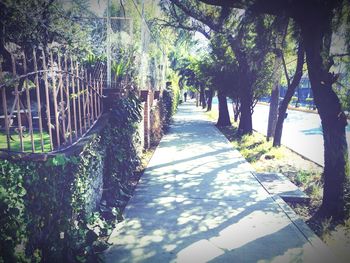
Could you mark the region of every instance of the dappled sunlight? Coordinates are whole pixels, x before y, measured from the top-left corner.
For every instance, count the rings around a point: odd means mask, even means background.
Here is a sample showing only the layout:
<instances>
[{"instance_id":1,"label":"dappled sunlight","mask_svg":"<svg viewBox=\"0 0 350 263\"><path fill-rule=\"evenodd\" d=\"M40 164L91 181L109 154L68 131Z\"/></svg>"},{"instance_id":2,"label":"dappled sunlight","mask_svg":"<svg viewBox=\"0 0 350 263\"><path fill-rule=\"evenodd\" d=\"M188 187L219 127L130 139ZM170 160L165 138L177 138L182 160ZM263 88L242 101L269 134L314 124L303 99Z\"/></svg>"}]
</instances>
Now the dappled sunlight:
<instances>
[{"instance_id":1,"label":"dappled sunlight","mask_svg":"<svg viewBox=\"0 0 350 263\"><path fill-rule=\"evenodd\" d=\"M124 226L109 241L116 245L110 250L117 258L125 253L133 252L128 257L134 261L151 262L157 261L158 256L166 253L169 259L175 257L175 262L192 262L195 257L197 262L207 262L211 260L223 262L232 257L232 252L238 259L229 262L240 262L245 259L250 262L255 262L262 258L262 262L287 262L302 258L304 251L303 244L307 242L281 210L272 201L252 203L243 208L238 202L227 202L201 199L171 198L155 198L153 205L149 204L150 198L135 208L140 211L128 215L128 219ZM154 217L155 210L164 212ZM246 254L253 249L256 253ZM289 242L284 242L287 235ZM139 210L144 206L146 210ZM270 247L276 247L271 251Z\"/></svg>"},{"instance_id":2,"label":"dappled sunlight","mask_svg":"<svg viewBox=\"0 0 350 263\"><path fill-rule=\"evenodd\" d=\"M217 247L211 243L207 240L199 240L182 250L178 253L176 258L176 262L207 262L225 253L225 251Z\"/></svg>"},{"instance_id":3,"label":"dappled sunlight","mask_svg":"<svg viewBox=\"0 0 350 263\"><path fill-rule=\"evenodd\" d=\"M125 220L113 233L109 240L113 245L106 253L106 262L183 262L298 262L303 260L306 254L311 255L313 250L306 252L304 246L309 243L281 208L255 178L253 168L237 151L233 150L222 134L221 134L194 109L194 114L188 114L190 106L186 105L181 107L169 134L164 137L139 183L124 212Z\"/></svg>"},{"instance_id":4,"label":"dappled sunlight","mask_svg":"<svg viewBox=\"0 0 350 263\"><path fill-rule=\"evenodd\" d=\"M211 242L222 248L230 250L236 249L244 245L257 239L277 232L283 228L291 222L284 217L286 215L280 214L276 211L270 212L258 211L254 211L234 224L230 225L218 233L218 236L210 239ZM240 233L244 233L244 235L239 235L239 238L236 237Z\"/></svg>"}]
</instances>

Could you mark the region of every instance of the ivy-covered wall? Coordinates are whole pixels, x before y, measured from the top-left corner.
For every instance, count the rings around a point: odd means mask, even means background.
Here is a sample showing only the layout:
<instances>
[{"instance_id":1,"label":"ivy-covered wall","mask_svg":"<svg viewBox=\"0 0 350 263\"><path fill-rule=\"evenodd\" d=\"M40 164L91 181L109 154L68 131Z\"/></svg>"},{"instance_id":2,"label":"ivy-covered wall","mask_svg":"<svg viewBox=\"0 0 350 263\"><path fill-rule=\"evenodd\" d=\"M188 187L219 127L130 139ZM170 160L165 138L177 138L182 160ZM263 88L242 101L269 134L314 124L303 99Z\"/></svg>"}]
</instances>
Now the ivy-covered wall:
<instances>
[{"instance_id":1,"label":"ivy-covered wall","mask_svg":"<svg viewBox=\"0 0 350 263\"><path fill-rule=\"evenodd\" d=\"M168 86L167 89L163 90L162 94L157 100L153 100L152 106L151 106L149 114L150 122L150 146L156 146L159 142L164 133L168 130L170 124L172 119L172 117L175 113L177 109L179 101L179 91L176 87Z\"/></svg>"},{"instance_id":2,"label":"ivy-covered wall","mask_svg":"<svg viewBox=\"0 0 350 263\"><path fill-rule=\"evenodd\" d=\"M178 86L173 86L169 85L163 92L160 101L160 105L162 105L160 109L160 113L162 117L163 132L164 131L165 133L168 129L172 119L172 117L175 113L177 109L179 102L179 94L180 94Z\"/></svg>"},{"instance_id":3,"label":"ivy-covered wall","mask_svg":"<svg viewBox=\"0 0 350 263\"><path fill-rule=\"evenodd\" d=\"M99 128L87 137L81 150L76 152L57 155L49 158L45 161L0 160L0 262L95 262L96 252L105 248L105 244L97 239L100 235L108 235L113 227L118 215L118 205L123 196L129 194L126 185L127 178L132 174L139 161L140 152L140 144L137 132L141 109L139 100L131 94L129 98L121 99L115 101L111 110L104 116L105 122L98 124Z\"/></svg>"},{"instance_id":4,"label":"ivy-covered wall","mask_svg":"<svg viewBox=\"0 0 350 263\"><path fill-rule=\"evenodd\" d=\"M139 99L132 93L129 97L115 100L109 110L100 118L99 122L86 138L68 152L49 157L44 161L33 161L20 159L0 159L0 262L98 262L98 253L106 248L107 244L99 237L108 236L120 218L119 208L131 194L127 184L129 178L133 173L139 162L142 151L142 141L139 134L143 108ZM158 141L164 129L169 126L172 115L177 107L178 95L169 89L164 91L156 107L152 113L152 118L155 135L151 138Z\"/></svg>"}]
</instances>

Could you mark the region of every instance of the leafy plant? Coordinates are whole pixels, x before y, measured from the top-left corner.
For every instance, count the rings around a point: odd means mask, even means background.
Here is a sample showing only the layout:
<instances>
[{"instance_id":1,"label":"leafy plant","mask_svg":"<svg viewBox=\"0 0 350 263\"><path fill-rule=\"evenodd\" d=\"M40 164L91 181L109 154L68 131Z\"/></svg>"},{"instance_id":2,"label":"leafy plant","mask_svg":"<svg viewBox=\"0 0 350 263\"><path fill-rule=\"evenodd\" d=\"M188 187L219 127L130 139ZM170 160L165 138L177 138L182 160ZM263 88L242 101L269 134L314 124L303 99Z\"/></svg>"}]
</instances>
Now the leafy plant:
<instances>
[{"instance_id":1,"label":"leafy plant","mask_svg":"<svg viewBox=\"0 0 350 263\"><path fill-rule=\"evenodd\" d=\"M16 248L21 244L26 244L26 234L25 207L24 197L28 193L24 187L23 182L25 171L21 170L21 167L6 160L0 160L0 212L1 216L0 223L0 249L1 253L0 257L0 261L13 261L11 262L21 261L25 258L23 249L15 252Z\"/></svg>"},{"instance_id":2,"label":"leafy plant","mask_svg":"<svg viewBox=\"0 0 350 263\"><path fill-rule=\"evenodd\" d=\"M305 100L308 105L308 106L310 109L315 107L314 103L314 99L309 97L305 99Z\"/></svg>"},{"instance_id":3,"label":"leafy plant","mask_svg":"<svg viewBox=\"0 0 350 263\"><path fill-rule=\"evenodd\" d=\"M90 135L82 151L69 156L58 154L50 157L45 161L20 161L0 160L0 250L5 252L1 254L0 261L25 262L97 262L97 255L108 246L100 237L110 234L117 221L123 220L119 209L130 196L130 189L128 181L139 164L141 155L140 140L138 133L138 126L142 118L142 111L141 102L135 93L130 93L128 98L115 99L111 110L108 124L98 133ZM177 104L177 92L170 88L165 92L160 105L162 123L166 120L169 122ZM96 189L103 189L101 203L97 204Z\"/></svg>"},{"instance_id":4,"label":"leafy plant","mask_svg":"<svg viewBox=\"0 0 350 263\"><path fill-rule=\"evenodd\" d=\"M116 62L118 61L113 61L112 66L112 72L114 73L114 77L115 81L119 82L126 76L129 64L130 64L129 61L124 62L126 61L120 60L122 61Z\"/></svg>"},{"instance_id":5,"label":"leafy plant","mask_svg":"<svg viewBox=\"0 0 350 263\"><path fill-rule=\"evenodd\" d=\"M303 185L307 183L310 179L310 177L311 177L309 172L307 171L299 171L295 178L296 183L300 185Z\"/></svg>"},{"instance_id":6,"label":"leafy plant","mask_svg":"<svg viewBox=\"0 0 350 263\"><path fill-rule=\"evenodd\" d=\"M294 96L291 98L291 103L290 101L291 104L296 103L297 103L298 99L298 97Z\"/></svg>"}]
</instances>

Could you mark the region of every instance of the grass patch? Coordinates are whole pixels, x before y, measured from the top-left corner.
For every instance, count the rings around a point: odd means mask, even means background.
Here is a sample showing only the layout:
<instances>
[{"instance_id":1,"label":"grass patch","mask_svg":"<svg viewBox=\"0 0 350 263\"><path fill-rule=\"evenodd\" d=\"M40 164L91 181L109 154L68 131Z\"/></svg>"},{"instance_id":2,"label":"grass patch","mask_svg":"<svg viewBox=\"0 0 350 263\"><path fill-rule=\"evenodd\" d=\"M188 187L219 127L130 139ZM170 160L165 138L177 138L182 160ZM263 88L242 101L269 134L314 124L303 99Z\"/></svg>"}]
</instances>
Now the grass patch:
<instances>
[{"instance_id":1,"label":"grass patch","mask_svg":"<svg viewBox=\"0 0 350 263\"><path fill-rule=\"evenodd\" d=\"M14 133L11 137L10 142L10 146L12 151L20 151L20 142L19 135ZM27 131L26 133L23 133L23 138L24 152L30 152L32 151L31 144L31 139L30 135ZM33 135L35 152L42 152L41 145L41 140L40 133L38 132L34 132ZM49 134L47 133L43 133L44 148L44 152L49 152L51 151ZM7 144L7 140L6 135L4 132L0 132L0 149L4 149L6 150L8 149Z\"/></svg>"},{"instance_id":2,"label":"grass patch","mask_svg":"<svg viewBox=\"0 0 350 263\"><path fill-rule=\"evenodd\" d=\"M219 129L226 137L231 143L233 147L240 151L244 158L253 165L261 159L263 158L268 159L281 159L286 156L287 152L287 148L283 147L276 148L272 147L272 141L267 142L264 135L255 132L251 135L247 135L241 136L238 133L237 123L233 123L232 127L218 127Z\"/></svg>"},{"instance_id":3,"label":"grass patch","mask_svg":"<svg viewBox=\"0 0 350 263\"><path fill-rule=\"evenodd\" d=\"M257 172L279 172L286 176L296 185L311 197L310 207L306 209L310 209L309 216L304 218L309 219L317 209L317 207L321 204L323 191L322 168L319 166L305 159L296 153L283 146L277 148L272 146L272 141L266 141L266 137L260 133L254 132L250 135L239 136L238 132L237 125L235 122L232 127L219 128L219 129L231 143L234 148L238 150L247 161L254 167ZM305 215L306 211L301 214Z\"/></svg>"},{"instance_id":4,"label":"grass patch","mask_svg":"<svg viewBox=\"0 0 350 263\"><path fill-rule=\"evenodd\" d=\"M254 168L257 172L277 172L281 173L287 177L310 197L311 201L307 204L289 204L293 209L309 226L332 250L336 255L340 259L344 262L350 258L350 218L342 222L334 222L331 220L314 220L313 217L315 213L321 205L323 193L323 183L322 176L323 168L308 160L302 157L296 153L283 146L276 148L272 147L272 141L267 142L265 136L255 132L251 135L239 136L237 127L237 123L232 122L232 127L219 127L219 129L231 143L233 147L239 151L247 161L251 163ZM217 110L206 115L214 122L217 120L218 114Z\"/></svg>"}]
</instances>

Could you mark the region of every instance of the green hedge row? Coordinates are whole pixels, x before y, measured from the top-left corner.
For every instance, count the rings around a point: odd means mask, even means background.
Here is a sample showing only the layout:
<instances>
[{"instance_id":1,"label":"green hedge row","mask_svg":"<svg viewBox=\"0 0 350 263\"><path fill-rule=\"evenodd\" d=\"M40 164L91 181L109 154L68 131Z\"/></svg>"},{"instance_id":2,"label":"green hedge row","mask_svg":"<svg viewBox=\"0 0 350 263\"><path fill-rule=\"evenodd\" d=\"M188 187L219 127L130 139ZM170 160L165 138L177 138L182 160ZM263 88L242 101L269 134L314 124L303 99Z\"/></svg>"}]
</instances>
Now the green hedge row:
<instances>
[{"instance_id":1,"label":"green hedge row","mask_svg":"<svg viewBox=\"0 0 350 263\"><path fill-rule=\"evenodd\" d=\"M171 122L172 117L175 113L178 107L180 95L179 89L177 87L169 86L168 88L164 90L162 95L161 102L162 107L160 110L163 117L163 127L164 131L167 131Z\"/></svg>"}]
</instances>

